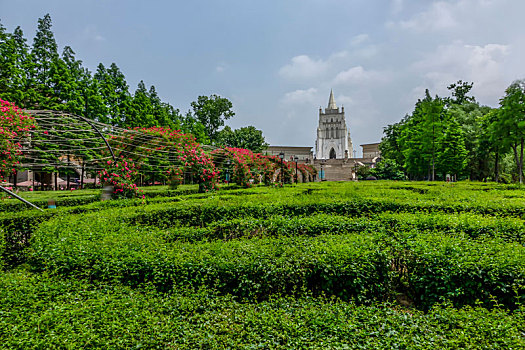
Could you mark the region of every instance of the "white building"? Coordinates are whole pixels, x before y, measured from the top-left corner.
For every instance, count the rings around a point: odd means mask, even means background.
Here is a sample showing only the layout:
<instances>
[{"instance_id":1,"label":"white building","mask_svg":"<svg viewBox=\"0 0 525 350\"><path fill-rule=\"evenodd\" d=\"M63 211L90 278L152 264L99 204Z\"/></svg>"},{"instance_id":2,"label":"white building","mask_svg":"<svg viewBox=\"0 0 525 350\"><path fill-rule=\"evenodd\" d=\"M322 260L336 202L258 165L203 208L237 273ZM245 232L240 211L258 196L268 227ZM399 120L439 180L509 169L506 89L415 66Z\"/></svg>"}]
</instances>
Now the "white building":
<instances>
[{"instance_id":1,"label":"white building","mask_svg":"<svg viewBox=\"0 0 525 350\"><path fill-rule=\"evenodd\" d=\"M319 110L319 125L317 129L317 138L315 146L315 155L316 159L343 159L352 157L353 147L350 135L350 133L347 128L343 106L340 111L336 105L332 90L330 94L328 106L323 112L321 108Z\"/></svg>"}]
</instances>

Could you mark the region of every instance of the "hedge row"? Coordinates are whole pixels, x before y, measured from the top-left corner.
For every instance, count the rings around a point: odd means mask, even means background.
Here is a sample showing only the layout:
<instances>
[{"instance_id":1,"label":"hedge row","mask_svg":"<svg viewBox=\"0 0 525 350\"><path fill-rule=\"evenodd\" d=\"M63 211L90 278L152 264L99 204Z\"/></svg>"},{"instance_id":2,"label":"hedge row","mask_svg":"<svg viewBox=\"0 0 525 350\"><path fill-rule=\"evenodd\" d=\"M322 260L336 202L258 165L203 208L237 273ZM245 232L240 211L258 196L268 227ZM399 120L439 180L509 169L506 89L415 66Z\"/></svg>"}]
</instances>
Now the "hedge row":
<instances>
[{"instance_id":1,"label":"hedge row","mask_svg":"<svg viewBox=\"0 0 525 350\"><path fill-rule=\"evenodd\" d=\"M189 243L179 242L166 243L164 230L138 226L129 226L124 222L108 218L93 219L89 217L56 218L42 224L35 234L29 253L31 266L37 271L48 271L60 275L115 282L136 286L151 281L160 290L169 290L175 286L211 286L224 293L231 293L242 297L262 299L277 293L301 293L305 291L335 295L345 300L354 299L359 302L392 299L399 293L424 310L440 300L452 300L455 306L480 302L489 307L495 301L509 307L514 307L525 290L525 248L519 244L487 239L482 241L473 240L467 237L452 237L438 234L422 235L418 232L405 232L382 234L359 234L282 237Z\"/></svg>"},{"instance_id":2,"label":"hedge row","mask_svg":"<svg viewBox=\"0 0 525 350\"><path fill-rule=\"evenodd\" d=\"M308 216L271 216L263 219L251 217L239 218L228 220L213 221L206 223L204 227L185 227L183 222L172 221L170 228L166 230L166 240L171 241L177 240L194 241L214 239L232 239L246 237L285 236L296 236L300 235L313 236L325 233L335 234L381 232L393 232L415 230L425 233L435 233L455 235L462 234L472 238L483 237L501 238L509 242L525 243L525 223L521 219L506 217L488 217L467 213L454 215L439 213L420 214L402 213L382 213L369 216L354 217L323 214L315 214Z\"/></svg>"},{"instance_id":3,"label":"hedge row","mask_svg":"<svg viewBox=\"0 0 525 350\"><path fill-rule=\"evenodd\" d=\"M292 216L325 213L340 215L360 215L386 212L405 213L426 213L433 212L456 213L469 212L483 215L492 214L499 216L520 216L524 213L523 206L471 206L467 204L457 203L453 205L418 201L406 202L396 199L383 198L370 199L355 197L348 200L334 201L333 197L322 195L304 195L302 188L286 189L281 192L269 189L257 189L253 191L244 193L238 190L229 191L225 194L205 194L155 198L144 201L138 200L101 202L74 206L70 208L69 213L81 213L119 207L149 205L143 210L123 212L122 215L137 223L154 225L161 224L168 225L175 220L179 220L191 225L203 225L208 222L249 216L254 217L268 217L272 215L285 215ZM18 216L0 215L0 221L13 228L27 226L25 222L26 218L23 214L18 222ZM70 205L87 200L81 196L71 196ZM170 202L177 202L183 199L184 203L171 204ZM89 196L89 201L93 201L93 197ZM42 214L32 214L37 216Z\"/></svg>"},{"instance_id":4,"label":"hedge row","mask_svg":"<svg viewBox=\"0 0 525 350\"><path fill-rule=\"evenodd\" d=\"M441 305L426 313L413 310L409 312L389 304L362 306L330 299L306 297L295 299L280 296L261 303L242 303L229 296L218 296L213 291L201 290L189 293L182 291L168 295L160 294L149 288L139 290L107 285L95 285L73 280L59 280L42 276L10 273L0 276L0 340L4 348L136 348L161 349L170 348L185 349L208 348L267 348L278 349L317 348L321 349L339 348L416 348L420 349L453 348L525 348L525 339L522 333L525 326L524 312L509 313L499 309L468 308L456 309Z\"/></svg>"},{"instance_id":5,"label":"hedge row","mask_svg":"<svg viewBox=\"0 0 525 350\"><path fill-rule=\"evenodd\" d=\"M359 200L336 202L273 203L258 204L251 201L236 205L229 202L222 202L218 199L199 202L178 203L174 205L153 205L130 212L130 211L119 213L126 220L132 223L168 227L174 222L181 222L191 226L204 226L210 222L248 217L267 218L274 215L293 216L305 216L323 213L342 216L361 216L387 212L394 213L407 213L420 214L440 212L458 214L464 212L450 207L439 207L423 206L416 204L401 204L386 200L381 201ZM499 216L511 215L511 211L494 211L484 208L488 210L473 210L463 211L480 215L495 214ZM520 210L512 213L521 215L524 211Z\"/></svg>"},{"instance_id":6,"label":"hedge row","mask_svg":"<svg viewBox=\"0 0 525 350\"><path fill-rule=\"evenodd\" d=\"M95 211L97 216L92 216L94 220L99 217L110 217L125 221L132 225L146 225L165 228L167 240L178 240L197 241L203 239L229 239L239 237L287 235L317 235L321 233L336 233L419 230L431 233L438 232L453 234L465 234L473 238L481 236L499 237L509 241L524 243L525 227L523 220L511 217L490 217L469 213L462 213L453 215L437 212L415 214L411 213L371 213L371 207L361 202L313 204L282 205L278 204L264 206L256 204L218 207L216 201L192 199L184 202L187 198L174 198L167 197L150 199L145 202L137 200L97 202L88 205L40 212L34 210L0 215L0 226L6 230L5 239L7 243L5 260L11 264L23 261L22 251L29 241L33 231L41 223L55 216L63 216L69 214L87 214ZM180 226L198 226L186 228ZM330 215L324 213L335 213Z\"/></svg>"},{"instance_id":7,"label":"hedge row","mask_svg":"<svg viewBox=\"0 0 525 350\"><path fill-rule=\"evenodd\" d=\"M100 201L100 195L87 195L83 196L69 196L57 198L53 198L51 196L47 199L28 200L33 204L43 209L47 208L49 199L53 199L57 206L63 207L67 207L85 205L93 202ZM4 201L0 203L0 212L17 212L34 209L27 204L17 200L10 200L8 201Z\"/></svg>"},{"instance_id":8,"label":"hedge row","mask_svg":"<svg viewBox=\"0 0 525 350\"><path fill-rule=\"evenodd\" d=\"M57 207L70 207L81 206L96 202L100 202L100 190L95 193L91 190L89 190L89 194L79 194L56 192L46 192L41 195L33 196L21 195L33 204L43 209L47 208L49 200L53 200ZM198 193L198 188L195 186L186 186L184 189L170 190L164 188L162 189L152 189L144 191L145 197L149 199L160 197L165 198L184 196ZM0 201L0 213L5 212L17 212L25 210L31 210L32 208L26 204L16 199Z\"/></svg>"},{"instance_id":9,"label":"hedge row","mask_svg":"<svg viewBox=\"0 0 525 350\"><path fill-rule=\"evenodd\" d=\"M43 226L47 233L38 232L30 250L30 264L38 271L47 271L62 275L104 281L114 281L132 286L137 286L149 281L153 282L159 290L166 291L176 286L211 286L224 293L230 293L246 298L264 299L275 293L301 293L306 290L340 296L345 299L354 298L361 302L370 301L388 294L387 276L389 272L387 255L376 248L377 244L372 237L360 235L348 236L325 236L321 239L307 238L295 238L269 239L191 244L166 244L159 234L138 227L130 228L123 225L109 234L88 231L81 235L68 233L67 229L53 232L49 224Z\"/></svg>"}]
</instances>

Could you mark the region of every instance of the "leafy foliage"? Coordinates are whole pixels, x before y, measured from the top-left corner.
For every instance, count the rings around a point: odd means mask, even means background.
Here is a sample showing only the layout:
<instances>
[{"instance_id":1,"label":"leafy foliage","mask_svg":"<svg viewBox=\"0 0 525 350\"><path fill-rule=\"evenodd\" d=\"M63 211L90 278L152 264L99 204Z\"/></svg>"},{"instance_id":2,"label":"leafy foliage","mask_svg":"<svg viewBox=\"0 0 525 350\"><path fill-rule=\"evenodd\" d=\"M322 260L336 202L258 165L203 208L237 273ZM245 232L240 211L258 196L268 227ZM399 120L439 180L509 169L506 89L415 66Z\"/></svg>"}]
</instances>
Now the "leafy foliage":
<instances>
[{"instance_id":1,"label":"leafy foliage","mask_svg":"<svg viewBox=\"0 0 525 350\"><path fill-rule=\"evenodd\" d=\"M15 171L15 165L19 163L21 158L21 151L22 147L21 143L27 135L30 130L35 128L34 119L25 113L12 103L0 99L0 180L5 180L9 175Z\"/></svg>"},{"instance_id":2,"label":"leafy foliage","mask_svg":"<svg viewBox=\"0 0 525 350\"><path fill-rule=\"evenodd\" d=\"M138 171L131 159L125 159L123 156L115 162L108 160L105 169L100 172L99 176L102 182L107 186L112 186L112 197L116 199L121 198L130 198L137 197L141 192L135 183L138 176Z\"/></svg>"},{"instance_id":3,"label":"leafy foliage","mask_svg":"<svg viewBox=\"0 0 525 350\"><path fill-rule=\"evenodd\" d=\"M269 145L266 143L261 130L257 130L254 126L243 127L233 130L228 126L227 126L217 133L217 137L216 144L224 147L248 149L249 150L256 153L261 153Z\"/></svg>"}]
</instances>

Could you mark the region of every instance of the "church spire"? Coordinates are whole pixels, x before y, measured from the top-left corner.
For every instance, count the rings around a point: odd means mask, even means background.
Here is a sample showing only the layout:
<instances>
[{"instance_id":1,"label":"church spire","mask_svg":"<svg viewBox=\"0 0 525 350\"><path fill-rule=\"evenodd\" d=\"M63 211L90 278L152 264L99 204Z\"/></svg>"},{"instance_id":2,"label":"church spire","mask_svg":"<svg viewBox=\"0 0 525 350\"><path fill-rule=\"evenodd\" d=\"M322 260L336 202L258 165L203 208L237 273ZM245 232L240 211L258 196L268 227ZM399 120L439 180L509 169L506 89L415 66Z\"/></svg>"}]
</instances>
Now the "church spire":
<instances>
[{"instance_id":1,"label":"church spire","mask_svg":"<svg viewBox=\"0 0 525 350\"><path fill-rule=\"evenodd\" d=\"M331 90L329 99L328 108L329 109L337 109L337 108L333 94L333 91Z\"/></svg>"}]
</instances>

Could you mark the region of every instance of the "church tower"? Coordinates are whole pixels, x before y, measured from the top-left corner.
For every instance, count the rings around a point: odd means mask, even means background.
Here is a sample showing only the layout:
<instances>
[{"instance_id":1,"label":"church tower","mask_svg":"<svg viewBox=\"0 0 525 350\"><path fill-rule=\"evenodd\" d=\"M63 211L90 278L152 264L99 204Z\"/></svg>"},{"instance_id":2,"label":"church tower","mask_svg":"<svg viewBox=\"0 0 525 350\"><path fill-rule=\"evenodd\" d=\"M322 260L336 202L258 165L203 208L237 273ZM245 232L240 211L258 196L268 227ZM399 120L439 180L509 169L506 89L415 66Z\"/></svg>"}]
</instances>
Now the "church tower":
<instances>
[{"instance_id":1,"label":"church tower","mask_svg":"<svg viewBox=\"0 0 525 350\"><path fill-rule=\"evenodd\" d=\"M339 159L350 158L352 157L353 147L350 134L347 128L344 111L344 107L338 108L333 95L333 91L331 90L327 109L326 107L323 114L321 107L319 110L319 125L317 129L317 137L315 149L316 157L318 159Z\"/></svg>"}]
</instances>

